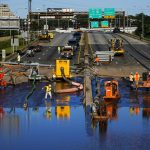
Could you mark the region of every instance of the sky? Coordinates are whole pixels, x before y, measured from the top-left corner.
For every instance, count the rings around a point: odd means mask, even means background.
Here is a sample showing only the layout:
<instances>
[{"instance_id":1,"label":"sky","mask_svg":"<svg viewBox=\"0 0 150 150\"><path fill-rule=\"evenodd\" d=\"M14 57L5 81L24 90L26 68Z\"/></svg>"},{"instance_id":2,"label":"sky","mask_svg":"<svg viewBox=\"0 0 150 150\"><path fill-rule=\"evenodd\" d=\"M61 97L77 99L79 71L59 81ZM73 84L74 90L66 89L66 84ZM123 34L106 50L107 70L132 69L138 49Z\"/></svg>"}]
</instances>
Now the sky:
<instances>
[{"instance_id":1,"label":"sky","mask_svg":"<svg viewBox=\"0 0 150 150\"><path fill-rule=\"evenodd\" d=\"M101 9L108 8L114 8L117 10L125 10L126 12L126 14L135 14L139 13L143 11L145 13L150 15L150 0L32 0L32 11L38 11L39 8L42 11L47 9L45 8L70 8L74 9L78 11L86 11L90 8L103 8ZM28 4L28 0L0 0L0 3L4 3L9 4L9 6L14 14L21 17L26 17L27 13Z\"/></svg>"}]
</instances>

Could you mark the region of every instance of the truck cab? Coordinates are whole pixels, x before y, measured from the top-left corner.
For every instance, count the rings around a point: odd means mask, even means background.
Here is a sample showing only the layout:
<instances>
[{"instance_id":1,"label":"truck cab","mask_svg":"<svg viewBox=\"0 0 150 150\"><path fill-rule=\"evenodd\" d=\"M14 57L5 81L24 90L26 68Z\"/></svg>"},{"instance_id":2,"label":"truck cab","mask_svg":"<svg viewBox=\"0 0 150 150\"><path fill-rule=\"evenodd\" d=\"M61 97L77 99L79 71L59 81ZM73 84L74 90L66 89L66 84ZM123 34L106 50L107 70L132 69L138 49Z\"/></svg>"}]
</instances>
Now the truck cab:
<instances>
[{"instance_id":1,"label":"truck cab","mask_svg":"<svg viewBox=\"0 0 150 150\"><path fill-rule=\"evenodd\" d=\"M72 58L73 54L73 50L72 46L64 46L62 49L60 55L61 53L61 57L66 58Z\"/></svg>"}]
</instances>

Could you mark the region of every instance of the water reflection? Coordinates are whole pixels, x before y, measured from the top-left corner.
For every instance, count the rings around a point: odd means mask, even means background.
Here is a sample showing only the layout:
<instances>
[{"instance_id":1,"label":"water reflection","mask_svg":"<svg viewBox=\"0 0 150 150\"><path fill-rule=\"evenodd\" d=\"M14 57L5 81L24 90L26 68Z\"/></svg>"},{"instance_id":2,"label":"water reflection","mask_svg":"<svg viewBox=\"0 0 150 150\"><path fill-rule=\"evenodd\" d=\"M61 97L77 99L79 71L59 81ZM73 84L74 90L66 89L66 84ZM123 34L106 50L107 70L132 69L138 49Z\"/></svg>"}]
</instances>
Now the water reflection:
<instances>
[{"instance_id":1,"label":"water reflection","mask_svg":"<svg viewBox=\"0 0 150 150\"><path fill-rule=\"evenodd\" d=\"M144 119L150 119L150 95L144 95L143 98L143 103L145 107L143 109L142 114Z\"/></svg>"},{"instance_id":2,"label":"water reflection","mask_svg":"<svg viewBox=\"0 0 150 150\"><path fill-rule=\"evenodd\" d=\"M29 142L30 140L30 145L38 150L39 149L49 149L50 146L52 150L53 149L59 149L63 150L68 149L80 150L84 149L88 150L95 149L93 150L104 149L122 149L129 143L127 149L138 149L139 147L143 147L143 149L149 149L149 145L150 136L148 131L150 131L150 126L149 122L150 114L150 93L141 91L137 94L127 88L121 91L123 96L119 102L107 102L103 113L99 113L101 117L97 119L92 119L89 107L84 109L80 100L81 98L81 93L77 94L55 95L52 100L44 100L44 92L39 90L45 85L43 83L38 85L34 95L29 99L30 106L25 111L22 107L23 101L24 103L24 98L29 90L28 91L29 86L21 87L18 86L11 94L6 90L3 94L0 95L1 99L0 116L0 146L13 145L15 148L13 149L19 150L23 147L28 150L27 138ZM12 144L8 143L8 137L10 137ZM58 84L58 88L67 88ZM41 144L36 144L39 142Z\"/></svg>"},{"instance_id":3,"label":"water reflection","mask_svg":"<svg viewBox=\"0 0 150 150\"><path fill-rule=\"evenodd\" d=\"M70 105L69 104L70 100L70 96L68 95L61 95L61 98L57 98L56 101L57 103L55 108L55 112L57 119L70 119Z\"/></svg>"},{"instance_id":4,"label":"water reflection","mask_svg":"<svg viewBox=\"0 0 150 150\"><path fill-rule=\"evenodd\" d=\"M104 102L102 107L104 108L101 108L101 111L103 112L99 112L98 115L98 116L93 117L92 122L92 127L93 129L97 128L98 125L99 129L100 134L104 134L103 135L107 133L107 128L109 120L110 121L117 120L118 118L118 116L117 111L118 107L116 103L112 103Z\"/></svg>"},{"instance_id":5,"label":"water reflection","mask_svg":"<svg viewBox=\"0 0 150 150\"><path fill-rule=\"evenodd\" d=\"M19 132L20 124L20 120L19 115L16 114L15 109L16 108L11 108L6 111L3 107L0 107L0 131L6 133L10 135L15 133L18 134Z\"/></svg>"},{"instance_id":6,"label":"water reflection","mask_svg":"<svg viewBox=\"0 0 150 150\"><path fill-rule=\"evenodd\" d=\"M49 120L50 118L51 120L52 114L51 115L52 112L52 108L51 104L52 106L51 101L49 101L45 100L45 110L44 114L45 118Z\"/></svg>"}]
</instances>

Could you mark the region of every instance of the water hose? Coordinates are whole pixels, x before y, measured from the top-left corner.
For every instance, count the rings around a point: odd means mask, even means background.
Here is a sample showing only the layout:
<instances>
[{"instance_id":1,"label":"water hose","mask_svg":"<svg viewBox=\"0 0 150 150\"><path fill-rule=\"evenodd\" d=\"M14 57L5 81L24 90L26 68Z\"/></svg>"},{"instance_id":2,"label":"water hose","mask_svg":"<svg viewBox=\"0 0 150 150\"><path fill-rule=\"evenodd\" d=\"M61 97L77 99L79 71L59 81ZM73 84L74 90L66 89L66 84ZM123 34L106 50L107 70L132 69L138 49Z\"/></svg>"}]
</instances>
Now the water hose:
<instances>
[{"instance_id":1,"label":"water hose","mask_svg":"<svg viewBox=\"0 0 150 150\"><path fill-rule=\"evenodd\" d=\"M63 66L61 69L61 73L64 80L70 84L76 86L77 86L77 87L65 89L58 90L55 92L60 94L61 93L71 93L76 92L82 90L83 90L83 85L82 84L71 81L65 77L64 70Z\"/></svg>"},{"instance_id":2,"label":"water hose","mask_svg":"<svg viewBox=\"0 0 150 150\"><path fill-rule=\"evenodd\" d=\"M36 76L34 76L34 79L32 83L32 88L30 92L28 94L25 99L24 104L23 106L25 110L27 109L28 105L28 100L31 95L32 95L36 88L35 84L36 78Z\"/></svg>"}]
</instances>

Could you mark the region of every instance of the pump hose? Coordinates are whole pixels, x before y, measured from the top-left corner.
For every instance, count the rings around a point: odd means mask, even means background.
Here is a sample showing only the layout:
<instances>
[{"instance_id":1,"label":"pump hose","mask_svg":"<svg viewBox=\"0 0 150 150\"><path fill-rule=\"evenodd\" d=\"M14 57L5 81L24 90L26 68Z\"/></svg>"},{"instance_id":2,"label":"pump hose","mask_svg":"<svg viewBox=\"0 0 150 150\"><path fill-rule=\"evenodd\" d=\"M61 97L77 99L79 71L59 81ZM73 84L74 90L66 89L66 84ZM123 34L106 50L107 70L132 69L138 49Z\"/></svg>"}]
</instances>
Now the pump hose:
<instances>
[{"instance_id":1,"label":"pump hose","mask_svg":"<svg viewBox=\"0 0 150 150\"><path fill-rule=\"evenodd\" d=\"M24 105L22 106L26 109L28 105L28 100L31 95L32 95L36 88L35 84L36 78L36 76L34 76L34 79L32 83L32 89L31 90L25 98Z\"/></svg>"},{"instance_id":2,"label":"pump hose","mask_svg":"<svg viewBox=\"0 0 150 150\"><path fill-rule=\"evenodd\" d=\"M65 77L64 68L62 67L59 69L61 70L61 74L64 80L70 84L72 84L72 81L71 81Z\"/></svg>"}]
</instances>

